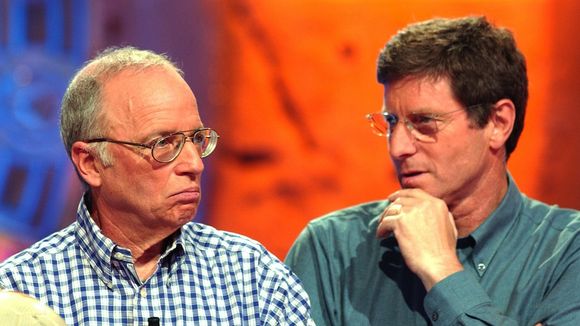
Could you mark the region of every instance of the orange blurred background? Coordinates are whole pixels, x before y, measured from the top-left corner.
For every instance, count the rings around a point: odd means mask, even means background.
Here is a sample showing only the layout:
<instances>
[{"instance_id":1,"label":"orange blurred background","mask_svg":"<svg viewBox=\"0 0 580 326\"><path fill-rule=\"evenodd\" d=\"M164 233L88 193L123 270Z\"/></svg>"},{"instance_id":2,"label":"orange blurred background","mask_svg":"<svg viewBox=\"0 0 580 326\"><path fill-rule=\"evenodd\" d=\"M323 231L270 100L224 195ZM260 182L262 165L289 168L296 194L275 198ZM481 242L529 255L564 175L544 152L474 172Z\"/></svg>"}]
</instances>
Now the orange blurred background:
<instances>
[{"instance_id":1,"label":"orange blurred background","mask_svg":"<svg viewBox=\"0 0 580 326\"><path fill-rule=\"evenodd\" d=\"M580 208L579 174L577 167L579 156L572 148L577 149L580 137L575 124L580 116L577 110L579 84L576 74L580 72L578 36L574 32L580 26L574 13L580 12L579 3L570 1L319 1L237 1L216 3L212 9L216 11L221 32L218 64L215 77L223 82L214 91L212 122L223 136L220 149L213 159L214 174L209 215L213 224L219 228L236 231L257 239L282 258L299 232L310 219L336 209L365 201L383 198L398 187L387 154L385 140L372 135L364 117L366 113L379 110L382 103L382 87L375 80L375 62L379 50L396 31L409 23L438 16L486 15L493 23L511 28L528 62L531 95L523 138L508 165L521 189L529 195L551 203Z\"/></svg>"},{"instance_id":2,"label":"orange blurred background","mask_svg":"<svg viewBox=\"0 0 580 326\"><path fill-rule=\"evenodd\" d=\"M497 25L510 28L527 59L530 84L530 96L525 128L517 149L510 159L509 167L521 190L531 196L552 204L580 209L580 174L578 170L580 134L578 130L580 91L577 75L580 71L579 2L571 0L453 1L409 0L306 0L150 1L127 0L107 3L92 2L91 53L110 45L130 44L167 53L183 67L188 81L197 95L205 124L218 130L221 136L219 146L207 161L202 222L255 238L282 259L300 231L310 219L340 208L366 201L382 199L398 187L387 153L386 141L372 134L364 117L366 113L381 110L383 88L375 80L375 63L379 51L395 32L409 23L438 16L484 15ZM62 226L73 221L80 188L74 180L71 185L71 198ZM0 247L14 251L24 245L0 236Z\"/></svg>"}]
</instances>

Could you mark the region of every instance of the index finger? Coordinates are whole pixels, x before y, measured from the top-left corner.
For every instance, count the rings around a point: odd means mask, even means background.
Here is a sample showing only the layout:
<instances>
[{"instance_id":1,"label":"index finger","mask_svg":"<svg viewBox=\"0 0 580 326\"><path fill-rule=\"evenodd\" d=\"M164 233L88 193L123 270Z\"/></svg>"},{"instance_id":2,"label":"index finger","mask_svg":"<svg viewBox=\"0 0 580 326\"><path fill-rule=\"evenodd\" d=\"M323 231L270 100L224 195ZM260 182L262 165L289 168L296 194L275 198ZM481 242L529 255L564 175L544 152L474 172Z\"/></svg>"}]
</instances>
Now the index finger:
<instances>
[{"instance_id":1,"label":"index finger","mask_svg":"<svg viewBox=\"0 0 580 326\"><path fill-rule=\"evenodd\" d=\"M400 189L394 192L387 197L388 200L392 202L399 198L435 198L423 190L418 188L408 188L406 189Z\"/></svg>"}]
</instances>

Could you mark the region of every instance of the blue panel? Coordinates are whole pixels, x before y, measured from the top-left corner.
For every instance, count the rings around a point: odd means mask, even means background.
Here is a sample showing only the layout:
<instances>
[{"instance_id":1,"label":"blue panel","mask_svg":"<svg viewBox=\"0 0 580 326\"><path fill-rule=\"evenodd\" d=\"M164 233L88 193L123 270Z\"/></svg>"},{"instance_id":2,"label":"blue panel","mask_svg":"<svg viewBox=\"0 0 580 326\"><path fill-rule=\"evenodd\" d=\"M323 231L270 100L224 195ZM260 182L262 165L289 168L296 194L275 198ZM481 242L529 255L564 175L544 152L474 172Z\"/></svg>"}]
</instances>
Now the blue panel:
<instances>
[{"instance_id":1,"label":"blue panel","mask_svg":"<svg viewBox=\"0 0 580 326\"><path fill-rule=\"evenodd\" d=\"M14 52L18 53L25 47L26 31L26 24L27 20L25 6L27 1L23 0L12 0L9 5L8 30L8 48L4 50L8 52Z\"/></svg>"},{"instance_id":2,"label":"blue panel","mask_svg":"<svg viewBox=\"0 0 580 326\"><path fill-rule=\"evenodd\" d=\"M46 24L47 37L46 42L47 52L51 54L57 55L61 54L64 47L64 28L65 24L64 19L64 10L62 1L45 1L45 5L47 6L47 10L46 15L47 15Z\"/></svg>"},{"instance_id":3,"label":"blue panel","mask_svg":"<svg viewBox=\"0 0 580 326\"><path fill-rule=\"evenodd\" d=\"M89 24L87 0L64 1L60 0L11 0L7 7L7 41L5 46L0 45L0 230L18 236L35 239L54 231L59 227L67 194L70 178L75 176L60 139L58 125L58 113L60 101L70 78L79 65L86 60ZM65 48L66 33L71 33L69 48ZM65 31L66 21L69 21L70 31ZM65 11L65 3L73 7ZM33 34L35 39L29 39Z\"/></svg>"}]
</instances>

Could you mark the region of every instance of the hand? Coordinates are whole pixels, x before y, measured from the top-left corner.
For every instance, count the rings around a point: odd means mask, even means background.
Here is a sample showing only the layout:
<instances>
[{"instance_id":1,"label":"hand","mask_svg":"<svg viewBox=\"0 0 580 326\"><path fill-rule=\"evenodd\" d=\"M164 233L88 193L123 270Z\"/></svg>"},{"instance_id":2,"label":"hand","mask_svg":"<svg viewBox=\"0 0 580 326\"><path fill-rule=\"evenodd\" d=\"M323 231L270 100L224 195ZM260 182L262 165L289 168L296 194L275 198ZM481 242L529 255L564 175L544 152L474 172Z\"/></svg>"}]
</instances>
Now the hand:
<instances>
[{"instance_id":1,"label":"hand","mask_svg":"<svg viewBox=\"0 0 580 326\"><path fill-rule=\"evenodd\" d=\"M427 291L439 281L463 268L457 257L456 252L457 231L453 218L444 201L434 197L419 189L403 189L391 194L388 198L391 203L385 210L377 228L377 237L384 237L392 233L396 238L407 266L421 279Z\"/></svg>"}]
</instances>

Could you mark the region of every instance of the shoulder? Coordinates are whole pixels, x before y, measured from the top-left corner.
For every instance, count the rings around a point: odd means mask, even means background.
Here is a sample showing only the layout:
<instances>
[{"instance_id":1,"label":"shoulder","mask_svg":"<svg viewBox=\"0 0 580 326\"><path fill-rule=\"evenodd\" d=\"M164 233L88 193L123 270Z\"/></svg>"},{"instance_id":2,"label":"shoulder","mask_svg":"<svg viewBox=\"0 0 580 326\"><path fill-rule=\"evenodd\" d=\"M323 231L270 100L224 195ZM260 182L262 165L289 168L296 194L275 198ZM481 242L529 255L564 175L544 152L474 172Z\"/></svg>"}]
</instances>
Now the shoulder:
<instances>
[{"instance_id":1,"label":"shoulder","mask_svg":"<svg viewBox=\"0 0 580 326\"><path fill-rule=\"evenodd\" d=\"M218 230L210 226L198 223L192 222L185 225L182 229L182 236L186 251L192 253L193 259L197 259L194 264L210 266L211 276L214 281L218 279L227 282L231 288L240 287L246 294L248 299L256 296L261 299L256 299L261 305L265 302L275 302L267 308L277 310L292 309L288 316L307 315L308 298L302 287L300 280L276 257L268 251L258 242L245 236L231 232Z\"/></svg>"},{"instance_id":2,"label":"shoulder","mask_svg":"<svg viewBox=\"0 0 580 326\"><path fill-rule=\"evenodd\" d=\"M520 227L537 243L537 251L541 247L555 257L570 257L575 260L579 260L578 253L580 249L580 211L571 209L561 208L556 205L549 205L534 199L525 198L524 201L522 215L525 222Z\"/></svg>"},{"instance_id":3,"label":"shoulder","mask_svg":"<svg viewBox=\"0 0 580 326\"><path fill-rule=\"evenodd\" d=\"M257 241L242 235L235 233L226 231L218 230L211 226L199 223L191 222L182 227L182 237L188 251L192 251L195 255L214 262L228 262L229 264L241 266L243 268L250 266L258 266L261 268L271 270L278 270L286 273L285 267L278 258L271 253L261 244Z\"/></svg>"},{"instance_id":4,"label":"shoulder","mask_svg":"<svg viewBox=\"0 0 580 326\"><path fill-rule=\"evenodd\" d=\"M523 208L523 215L539 227L543 227L555 230L560 232L565 231L565 232L580 233L580 211L572 209L562 208L557 205L549 205L540 201L526 197L524 197Z\"/></svg>"},{"instance_id":5,"label":"shoulder","mask_svg":"<svg viewBox=\"0 0 580 326\"><path fill-rule=\"evenodd\" d=\"M216 251L227 250L231 252L260 252L264 250L263 246L257 241L242 235L235 233L216 229L211 226L199 223L192 222L183 226L182 231L184 241L195 246L193 247L207 251Z\"/></svg>"},{"instance_id":6,"label":"shoulder","mask_svg":"<svg viewBox=\"0 0 580 326\"><path fill-rule=\"evenodd\" d=\"M54 233L35 243L30 247L10 257L0 264L0 281L4 286L9 287L9 280L15 281L20 278L26 275L40 275L44 270L57 268L58 262L65 259L69 259L71 250L75 251L78 246L74 245L75 239L75 222L66 228L58 232Z\"/></svg>"},{"instance_id":7,"label":"shoulder","mask_svg":"<svg viewBox=\"0 0 580 326\"><path fill-rule=\"evenodd\" d=\"M286 258L286 263L295 270L297 264L309 264L308 261L314 261L323 260L336 267L340 264L345 263L353 257L362 254L370 259L380 250L380 240L376 238L376 231L379 217L388 203L385 201L375 201L345 208L322 216L311 221L302 231L292 246ZM302 265L306 268L313 267Z\"/></svg>"},{"instance_id":8,"label":"shoulder","mask_svg":"<svg viewBox=\"0 0 580 326\"><path fill-rule=\"evenodd\" d=\"M312 220L308 224L306 229L316 234L330 234L345 235L349 233L357 233L369 231L375 232L379 217L388 203L385 201L373 201L352 206L332 212Z\"/></svg>"},{"instance_id":9,"label":"shoulder","mask_svg":"<svg viewBox=\"0 0 580 326\"><path fill-rule=\"evenodd\" d=\"M58 232L54 233L35 243L28 248L6 259L0 266L0 270L8 267L9 266L13 266L25 264L33 264L38 261L41 260L53 259L71 248L71 244L75 241L74 230L74 224Z\"/></svg>"}]
</instances>

